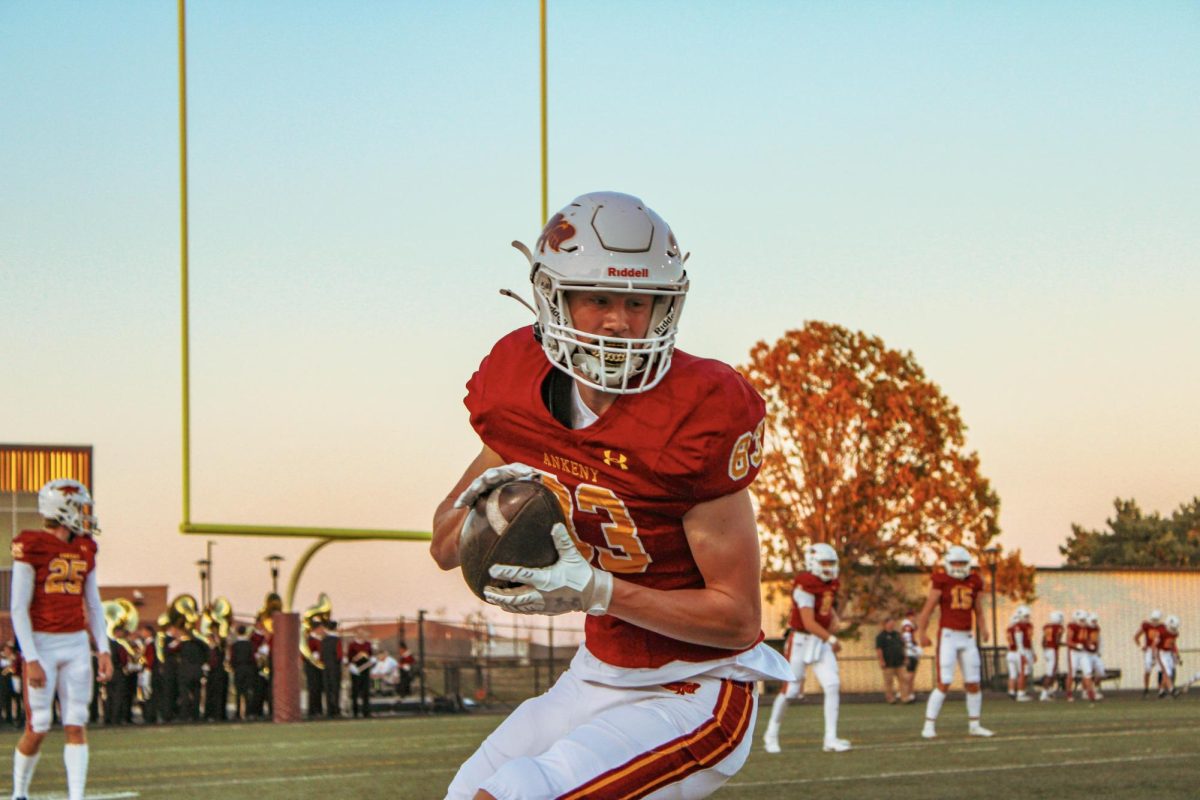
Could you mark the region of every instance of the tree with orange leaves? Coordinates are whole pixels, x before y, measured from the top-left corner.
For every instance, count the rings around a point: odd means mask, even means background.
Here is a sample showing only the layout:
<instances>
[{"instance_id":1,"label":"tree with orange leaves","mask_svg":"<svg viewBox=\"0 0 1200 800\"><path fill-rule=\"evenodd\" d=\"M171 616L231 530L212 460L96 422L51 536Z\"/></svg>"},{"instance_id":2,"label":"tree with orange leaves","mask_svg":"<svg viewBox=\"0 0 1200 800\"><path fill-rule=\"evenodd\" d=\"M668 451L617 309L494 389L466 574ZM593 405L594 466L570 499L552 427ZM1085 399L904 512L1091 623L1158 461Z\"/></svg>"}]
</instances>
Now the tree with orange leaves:
<instances>
[{"instance_id":1,"label":"tree with orange leaves","mask_svg":"<svg viewBox=\"0 0 1200 800\"><path fill-rule=\"evenodd\" d=\"M998 534L999 499L979 470L979 456L964 449L964 427L958 410L921 369L912 354L888 349L881 339L828 323L808 322L803 329L790 331L772 345L759 341L741 371L767 401L765 453L759 477L751 487L757 499L767 573L783 577L803 567L806 544L826 541L843 557L843 590L854 604L843 617L863 622L912 604L893 578L904 565L933 565L947 546L960 543L976 554L993 545ZM1029 599L1033 593L1033 568L1023 564L1018 551L998 556L997 591L1014 598Z\"/></svg>"}]
</instances>

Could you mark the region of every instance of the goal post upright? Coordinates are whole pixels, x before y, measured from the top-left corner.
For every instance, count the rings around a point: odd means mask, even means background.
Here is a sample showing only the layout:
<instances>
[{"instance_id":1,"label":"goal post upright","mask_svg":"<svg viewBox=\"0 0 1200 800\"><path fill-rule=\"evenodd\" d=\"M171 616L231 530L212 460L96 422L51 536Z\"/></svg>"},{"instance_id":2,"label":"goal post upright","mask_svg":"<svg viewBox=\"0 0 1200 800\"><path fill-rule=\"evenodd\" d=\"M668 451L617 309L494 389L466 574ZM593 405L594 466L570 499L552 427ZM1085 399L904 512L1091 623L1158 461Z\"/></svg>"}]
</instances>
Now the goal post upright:
<instances>
[{"instance_id":1,"label":"goal post upright","mask_svg":"<svg viewBox=\"0 0 1200 800\"><path fill-rule=\"evenodd\" d=\"M299 538L316 538L316 542L308 548L291 572L285 610L291 610L296 588L304 569L316 552L328 544L338 541L429 541L432 533L424 531L354 528L283 526L193 522L191 513L190 470L190 364L188 176L186 28L186 0L177 0L180 185L181 390L182 521L179 525L180 534L209 536L218 535Z\"/></svg>"}]
</instances>

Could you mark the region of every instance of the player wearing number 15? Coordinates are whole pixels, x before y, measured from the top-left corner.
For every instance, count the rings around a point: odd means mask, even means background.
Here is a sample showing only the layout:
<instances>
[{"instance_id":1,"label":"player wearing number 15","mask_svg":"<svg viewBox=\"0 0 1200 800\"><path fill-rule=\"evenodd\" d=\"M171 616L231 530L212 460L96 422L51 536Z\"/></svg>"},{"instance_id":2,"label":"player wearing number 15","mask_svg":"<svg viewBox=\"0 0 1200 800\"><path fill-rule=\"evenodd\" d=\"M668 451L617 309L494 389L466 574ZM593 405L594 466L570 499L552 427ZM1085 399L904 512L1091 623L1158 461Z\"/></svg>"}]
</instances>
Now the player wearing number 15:
<instances>
[{"instance_id":1,"label":"player wearing number 15","mask_svg":"<svg viewBox=\"0 0 1200 800\"><path fill-rule=\"evenodd\" d=\"M604 191L579 197L550 220L532 252L520 246L530 260L537 323L502 337L469 381L466 403L483 448L435 512L432 555L444 570L459 566L458 540L467 508L497 484L535 475L558 496L566 521L551 530L559 558L550 568L491 567L497 586L484 589L486 600L512 613L556 614L586 611L585 639L566 672L546 694L523 703L462 766L447 792L450 798L698 798L710 795L738 771L750 752L756 709L756 681L789 679L786 661L762 642L759 543L748 487L761 465L764 403L747 382L727 365L674 350L676 330L688 284L683 254L667 223L635 197Z\"/></svg>"},{"instance_id":2,"label":"player wearing number 15","mask_svg":"<svg viewBox=\"0 0 1200 800\"><path fill-rule=\"evenodd\" d=\"M113 670L95 569L96 545L91 535L98 532L88 489L74 480L60 479L48 482L39 492L38 502L44 529L24 531L14 539L11 609L13 627L25 659L26 701L29 712L27 727L17 744L13 766L14 798L26 798L43 741L51 726L53 698L59 696L66 744L64 752L69 800L83 800L89 758L85 732L93 681L89 629L97 647L98 680L107 681Z\"/></svg>"},{"instance_id":3,"label":"player wearing number 15","mask_svg":"<svg viewBox=\"0 0 1200 800\"><path fill-rule=\"evenodd\" d=\"M989 633L982 612L982 581L978 574L972 571L970 553L963 547L955 545L948 549L943 559L945 572L933 572L931 588L917 622L922 647L932 645L926 632L934 606L939 608L939 632L937 648L938 675L936 688L932 691L927 702L926 719L922 737L936 738L935 723L954 677L956 663L961 669L966 696L970 735L988 737L993 733L980 725L982 698L980 683L980 654L972 631L975 624L984 643L989 640Z\"/></svg>"}]
</instances>

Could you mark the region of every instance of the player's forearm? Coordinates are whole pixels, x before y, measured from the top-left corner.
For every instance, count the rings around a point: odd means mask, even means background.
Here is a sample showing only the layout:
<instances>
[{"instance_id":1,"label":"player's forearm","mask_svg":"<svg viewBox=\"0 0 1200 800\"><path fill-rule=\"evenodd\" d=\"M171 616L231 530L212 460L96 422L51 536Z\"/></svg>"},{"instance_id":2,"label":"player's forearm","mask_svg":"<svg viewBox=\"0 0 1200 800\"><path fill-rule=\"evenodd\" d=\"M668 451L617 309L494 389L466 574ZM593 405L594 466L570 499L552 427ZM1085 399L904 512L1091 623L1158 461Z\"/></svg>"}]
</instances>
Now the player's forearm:
<instances>
[{"instance_id":1,"label":"player's forearm","mask_svg":"<svg viewBox=\"0 0 1200 800\"><path fill-rule=\"evenodd\" d=\"M447 496L435 511L430 549L432 557L440 568L444 570L454 569L460 565L458 550L459 536L468 510L453 507L454 498Z\"/></svg>"},{"instance_id":2,"label":"player's forearm","mask_svg":"<svg viewBox=\"0 0 1200 800\"><path fill-rule=\"evenodd\" d=\"M34 642L30 608L32 600L35 576L33 568L27 563L18 561L13 565L10 601L11 623L23 657L28 662L39 661L39 655Z\"/></svg>"},{"instance_id":3,"label":"player's forearm","mask_svg":"<svg viewBox=\"0 0 1200 800\"><path fill-rule=\"evenodd\" d=\"M761 608L758 596L739 598L715 589L656 590L616 578L613 582L613 594L608 613L632 624L678 640L701 645L726 649L744 649L753 645L761 632Z\"/></svg>"}]
</instances>

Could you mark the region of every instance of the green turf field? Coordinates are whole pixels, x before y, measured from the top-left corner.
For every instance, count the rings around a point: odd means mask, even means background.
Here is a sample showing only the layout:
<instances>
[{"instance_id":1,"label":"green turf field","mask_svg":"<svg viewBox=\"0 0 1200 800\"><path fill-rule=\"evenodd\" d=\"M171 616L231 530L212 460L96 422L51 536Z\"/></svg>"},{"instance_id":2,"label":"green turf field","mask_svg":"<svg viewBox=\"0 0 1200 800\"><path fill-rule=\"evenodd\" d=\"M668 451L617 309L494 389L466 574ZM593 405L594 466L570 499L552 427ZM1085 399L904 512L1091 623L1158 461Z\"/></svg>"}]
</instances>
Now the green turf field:
<instances>
[{"instance_id":1,"label":"green turf field","mask_svg":"<svg viewBox=\"0 0 1200 800\"><path fill-rule=\"evenodd\" d=\"M995 739L968 739L962 696L951 696L943 712L936 741L919 738L924 705L844 704L840 733L853 741L856 750L842 754L820 753L821 699L818 694L788 712L782 731L783 754L769 756L762 751L760 738L766 720L760 715L753 753L745 767L716 798L881 797L890 800L1006 797L1098 800L1108 798L1200 798L1200 696L1186 696L1174 702L1111 697L1100 704L1016 704L999 695L987 697L983 722L997 732ZM439 798L458 765L502 718L496 715L474 714L277 725L272 724L175 726L90 731L92 762L88 798L126 798L291 800L372 798L392 800ZM60 733L50 737L33 786L31 800L65 796ZM5 734L3 773L8 776L15 734ZM0 796L8 797L7 779Z\"/></svg>"}]
</instances>

